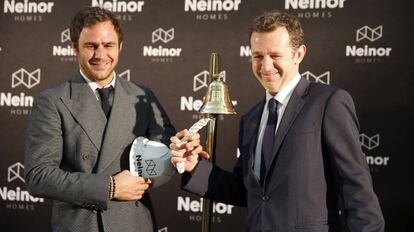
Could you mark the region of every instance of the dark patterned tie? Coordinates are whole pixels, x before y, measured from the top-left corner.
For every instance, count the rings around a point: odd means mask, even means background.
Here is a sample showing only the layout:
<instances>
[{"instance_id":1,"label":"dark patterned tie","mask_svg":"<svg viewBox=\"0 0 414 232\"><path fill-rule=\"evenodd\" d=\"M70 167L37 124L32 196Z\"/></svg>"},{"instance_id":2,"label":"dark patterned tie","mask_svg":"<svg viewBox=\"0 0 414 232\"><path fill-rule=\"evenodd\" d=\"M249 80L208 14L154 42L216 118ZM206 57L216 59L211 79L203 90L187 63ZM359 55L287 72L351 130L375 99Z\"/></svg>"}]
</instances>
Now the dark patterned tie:
<instances>
[{"instance_id":1,"label":"dark patterned tie","mask_svg":"<svg viewBox=\"0 0 414 232\"><path fill-rule=\"evenodd\" d=\"M107 118L108 118L111 107L109 102L109 98L110 94L114 87L110 86L106 88L97 88L97 90L99 94L101 102L101 106Z\"/></svg>"},{"instance_id":2,"label":"dark patterned tie","mask_svg":"<svg viewBox=\"0 0 414 232\"><path fill-rule=\"evenodd\" d=\"M268 109L269 113L268 118L263 137L262 148L262 152L260 172L260 182L263 186L266 172L269 168L272 156L272 151L274 143L275 137L275 133L277 121L277 101L273 98L271 98L268 103Z\"/></svg>"}]
</instances>

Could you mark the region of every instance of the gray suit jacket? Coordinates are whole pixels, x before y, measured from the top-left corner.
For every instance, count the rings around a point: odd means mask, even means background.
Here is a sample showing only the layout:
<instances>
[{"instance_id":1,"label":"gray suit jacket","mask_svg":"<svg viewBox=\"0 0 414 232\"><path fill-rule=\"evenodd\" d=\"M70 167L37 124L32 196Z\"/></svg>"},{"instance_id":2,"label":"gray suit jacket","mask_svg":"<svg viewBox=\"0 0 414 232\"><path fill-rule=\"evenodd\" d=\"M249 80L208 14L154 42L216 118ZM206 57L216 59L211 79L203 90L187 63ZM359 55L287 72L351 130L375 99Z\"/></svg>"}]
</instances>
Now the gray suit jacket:
<instances>
[{"instance_id":1,"label":"gray suit jacket","mask_svg":"<svg viewBox=\"0 0 414 232\"><path fill-rule=\"evenodd\" d=\"M50 199L54 199L52 213L52 225L53 231L86 231L90 232L106 230L104 232L135 231L155 231L155 221L153 217L151 201L147 193L137 207L133 201L108 201L108 194L109 176L129 168L128 157L131 144L136 137L144 136L150 139L168 143L169 139L175 132L166 114L151 90L142 86L138 86L119 77L116 80L112 109L108 120L94 94L81 76L77 74L75 78L54 88L43 91L35 98L25 142L25 177L29 192L33 195Z\"/></svg>"},{"instance_id":2,"label":"gray suit jacket","mask_svg":"<svg viewBox=\"0 0 414 232\"><path fill-rule=\"evenodd\" d=\"M183 177L183 187L187 190L222 202L248 207L247 223L250 231L315 232L341 231L341 217L339 210L346 219L346 223L350 231L374 231L379 232L384 230L384 221L378 200L373 190L370 173L359 141L358 123L352 99L348 93L332 86L317 84L301 79L291 96L277 132L273 149L273 157L263 187L254 173L254 154L261 115L265 101L263 100L243 116L240 123L239 142L240 156L232 173L226 171L203 160L192 174L188 173Z\"/></svg>"}]
</instances>

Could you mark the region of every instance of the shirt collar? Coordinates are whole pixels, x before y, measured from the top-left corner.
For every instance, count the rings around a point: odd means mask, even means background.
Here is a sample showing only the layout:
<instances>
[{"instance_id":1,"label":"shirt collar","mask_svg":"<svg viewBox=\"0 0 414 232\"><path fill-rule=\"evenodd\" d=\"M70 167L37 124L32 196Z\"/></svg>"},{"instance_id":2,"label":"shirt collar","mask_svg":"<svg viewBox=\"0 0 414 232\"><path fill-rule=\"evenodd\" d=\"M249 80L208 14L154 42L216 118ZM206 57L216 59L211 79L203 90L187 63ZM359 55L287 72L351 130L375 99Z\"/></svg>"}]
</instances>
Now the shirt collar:
<instances>
[{"instance_id":1,"label":"shirt collar","mask_svg":"<svg viewBox=\"0 0 414 232\"><path fill-rule=\"evenodd\" d=\"M92 81L83 73L81 69L79 70L81 75L89 86L95 93L96 89L101 88L101 87L96 84L96 83ZM112 81L107 85L103 87L106 88L110 86L112 86L114 89L115 87L116 74L114 70L113 75L114 73L114 79L113 77Z\"/></svg>"},{"instance_id":2,"label":"shirt collar","mask_svg":"<svg viewBox=\"0 0 414 232\"><path fill-rule=\"evenodd\" d=\"M287 83L287 85L280 90L275 96L272 96L267 90L266 93L266 102L268 102L270 98L275 98L279 104L286 105L287 105L288 102L293 91L299 82L301 77L299 73L297 73L293 79Z\"/></svg>"}]
</instances>

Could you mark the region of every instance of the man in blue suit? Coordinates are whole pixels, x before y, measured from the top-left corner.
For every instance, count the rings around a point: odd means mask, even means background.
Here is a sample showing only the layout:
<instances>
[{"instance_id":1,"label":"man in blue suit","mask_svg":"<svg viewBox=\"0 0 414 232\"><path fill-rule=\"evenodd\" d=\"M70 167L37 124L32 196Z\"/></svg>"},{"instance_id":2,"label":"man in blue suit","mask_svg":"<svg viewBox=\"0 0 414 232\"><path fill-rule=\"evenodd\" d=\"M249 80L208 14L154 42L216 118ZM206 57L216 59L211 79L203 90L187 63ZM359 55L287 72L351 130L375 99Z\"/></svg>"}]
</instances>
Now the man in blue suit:
<instances>
[{"instance_id":1,"label":"man in blue suit","mask_svg":"<svg viewBox=\"0 0 414 232\"><path fill-rule=\"evenodd\" d=\"M373 190L372 182L367 163L361 149L359 138L358 123L352 98L347 92L332 86L310 82L302 78L299 73L299 65L305 55L304 34L300 24L296 17L272 10L256 18L250 28L250 42L252 53L252 69L255 76L266 91L266 97L240 118L239 143L240 154L233 172L229 172L207 162L208 154L201 150L198 134L189 137L190 142L180 147L176 145L179 139L189 134L184 130L171 137L172 163L184 162L185 170L182 186L186 190L214 200L240 206L248 206L247 224L249 231L280 231L284 232L297 231L341 231L341 214L346 220L346 225L350 231L384 231L384 220L377 197Z\"/></svg>"}]
</instances>

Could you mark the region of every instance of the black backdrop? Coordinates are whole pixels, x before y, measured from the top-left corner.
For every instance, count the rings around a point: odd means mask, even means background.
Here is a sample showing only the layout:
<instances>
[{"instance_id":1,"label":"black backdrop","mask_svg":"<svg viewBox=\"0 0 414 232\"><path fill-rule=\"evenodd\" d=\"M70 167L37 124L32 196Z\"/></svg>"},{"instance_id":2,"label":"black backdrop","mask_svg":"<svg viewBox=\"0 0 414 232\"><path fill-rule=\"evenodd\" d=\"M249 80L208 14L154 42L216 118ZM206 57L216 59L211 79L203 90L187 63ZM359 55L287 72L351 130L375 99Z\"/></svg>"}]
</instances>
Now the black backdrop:
<instances>
[{"instance_id":1,"label":"black backdrop","mask_svg":"<svg viewBox=\"0 0 414 232\"><path fill-rule=\"evenodd\" d=\"M361 1L339 0L175 0L128 1L116 0L67 1L3 0L0 9L0 221L0 231L50 231L49 222L51 200L33 198L27 194L23 178L23 139L34 95L45 89L71 78L77 69L77 61L71 49L67 30L72 16L82 7L88 5L101 5L121 15L125 36L124 45L117 73L131 81L150 86L156 93L177 129L187 128L198 119L197 112L206 89L203 81L208 72L210 52L216 51L222 55L222 70L226 71L226 81L230 88L231 97L236 104L237 115L221 117L218 124L217 163L230 171L237 156L237 127L240 116L263 96L263 90L251 73L248 42L247 26L253 18L266 10L280 9L298 16L303 24L308 52L299 72L308 79L338 86L350 92L354 99L361 126L361 142L372 172L375 190L379 197L386 221L386 231L409 231L408 222L413 219L413 189L411 169L414 160L410 148L413 113L413 81L409 72L413 59L413 50L410 45L413 38L412 8L405 0L367 0ZM201 227L200 197L179 190L180 177L176 175L168 184L152 191L160 231L199 231ZM245 209L217 203L213 231L243 231L245 227Z\"/></svg>"}]
</instances>

